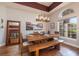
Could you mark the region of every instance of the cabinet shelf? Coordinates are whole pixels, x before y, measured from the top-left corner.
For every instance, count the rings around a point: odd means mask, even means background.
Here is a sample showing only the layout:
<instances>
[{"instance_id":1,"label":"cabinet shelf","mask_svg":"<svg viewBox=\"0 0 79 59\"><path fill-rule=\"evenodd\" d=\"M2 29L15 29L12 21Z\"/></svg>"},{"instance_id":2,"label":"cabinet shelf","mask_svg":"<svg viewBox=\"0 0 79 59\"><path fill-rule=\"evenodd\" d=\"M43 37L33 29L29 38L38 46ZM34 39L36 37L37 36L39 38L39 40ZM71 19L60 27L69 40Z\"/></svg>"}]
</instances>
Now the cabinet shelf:
<instances>
[{"instance_id":1,"label":"cabinet shelf","mask_svg":"<svg viewBox=\"0 0 79 59\"><path fill-rule=\"evenodd\" d=\"M7 42L6 45L10 45L19 44L20 38L20 22L18 21L7 21L7 37L6 35L7 39L6 38Z\"/></svg>"},{"instance_id":2,"label":"cabinet shelf","mask_svg":"<svg viewBox=\"0 0 79 59\"><path fill-rule=\"evenodd\" d=\"M8 28L8 30L19 30L19 28Z\"/></svg>"}]
</instances>

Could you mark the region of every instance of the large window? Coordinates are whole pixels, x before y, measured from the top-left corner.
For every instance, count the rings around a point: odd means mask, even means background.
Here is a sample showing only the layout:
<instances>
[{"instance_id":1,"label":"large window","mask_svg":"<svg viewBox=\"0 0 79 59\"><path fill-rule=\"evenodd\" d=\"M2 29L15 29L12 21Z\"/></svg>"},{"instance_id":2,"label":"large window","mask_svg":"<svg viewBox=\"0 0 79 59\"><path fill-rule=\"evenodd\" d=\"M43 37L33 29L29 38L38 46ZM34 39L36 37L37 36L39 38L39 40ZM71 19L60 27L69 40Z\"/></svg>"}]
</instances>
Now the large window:
<instances>
[{"instance_id":1,"label":"large window","mask_svg":"<svg viewBox=\"0 0 79 59\"><path fill-rule=\"evenodd\" d=\"M77 33L76 35L77 31L77 17L70 17L72 18L65 19L61 21L60 22L60 35L62 36L66 36L67 37L76 39Z\"/></svg>"}]
</instances>

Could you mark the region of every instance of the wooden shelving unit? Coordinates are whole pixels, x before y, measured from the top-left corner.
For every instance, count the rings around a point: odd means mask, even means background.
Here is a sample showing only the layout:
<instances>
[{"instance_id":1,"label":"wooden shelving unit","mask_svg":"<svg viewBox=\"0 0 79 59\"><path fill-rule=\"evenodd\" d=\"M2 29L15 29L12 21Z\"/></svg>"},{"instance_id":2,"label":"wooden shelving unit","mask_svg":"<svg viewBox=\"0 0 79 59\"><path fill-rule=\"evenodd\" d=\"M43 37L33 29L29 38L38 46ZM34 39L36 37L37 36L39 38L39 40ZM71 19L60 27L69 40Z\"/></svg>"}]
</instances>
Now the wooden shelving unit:
<instances>
[{"instance_id":1,"label":"wooden shelving unit","mask_svg":"<svg viewBox=\"0 0 79 59\"><path fill-rule=\"evenodd\" d=\"M7 21L7 27L6 40L6 45L10 45L19 44L20 38L20 22L18 21Z\"/></svg>"}]
</instances>

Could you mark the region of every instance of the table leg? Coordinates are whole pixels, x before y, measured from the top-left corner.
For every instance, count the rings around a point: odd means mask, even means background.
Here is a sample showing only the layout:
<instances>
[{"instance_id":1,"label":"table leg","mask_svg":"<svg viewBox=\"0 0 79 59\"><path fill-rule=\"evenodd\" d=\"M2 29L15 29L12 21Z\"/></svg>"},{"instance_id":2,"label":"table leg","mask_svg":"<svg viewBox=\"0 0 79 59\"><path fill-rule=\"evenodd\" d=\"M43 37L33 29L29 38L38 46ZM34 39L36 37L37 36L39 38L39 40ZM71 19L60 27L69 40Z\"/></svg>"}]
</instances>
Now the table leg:
<instances>
[{"instance_id":1,"label":"table leg","mask_svg":"<svg viewBox=\"0 0 79 59\"><path fill-rule=\"evenodd\" d=\"M58 45L55 45L55 48L59 50L60 50L60 44L56 44Z\"/></svg>"},{"instance_id":2,"label":"table leg","mask_svg":"<svg viewBox=\"0 0 79 59\"><path fill-rule=\"evenodd\" d=\"M39 56L39 50L36 50L36 54L35 52L36 56Z\"/></svg>"}]
</instances>

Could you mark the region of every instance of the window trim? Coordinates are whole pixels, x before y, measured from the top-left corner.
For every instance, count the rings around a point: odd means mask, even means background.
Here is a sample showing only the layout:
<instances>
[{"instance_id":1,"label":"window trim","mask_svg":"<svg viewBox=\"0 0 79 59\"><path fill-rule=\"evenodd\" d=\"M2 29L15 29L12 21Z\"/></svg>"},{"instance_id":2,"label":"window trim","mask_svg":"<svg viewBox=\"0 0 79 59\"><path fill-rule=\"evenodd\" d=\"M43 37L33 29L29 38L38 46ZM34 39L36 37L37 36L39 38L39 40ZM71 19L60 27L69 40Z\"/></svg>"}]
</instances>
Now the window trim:
<instances>
[{"instance_id":1,"label":"window trim","mask_svg":"<svg viewBox=\"0 0 79 59\"><path fill-rule=\"evenodd\" d=\"M76 31L76 38L70 38L70 37L68 37L68 34L66 34L67 36L62 36L72 40L76 40L77 39L77 36L78 35ZM70 19L70 18L73 18L76 17L78 22L78 17L77 16L73 16L73 17L66 18L61 20ZM76 30L79 30L77 28L78 25L76 24ZM60 24L59 24L59 27L60 27ZM59 28L59 31L60 31L60 28ZM60 21L59 21L60 22ZM65 34L65 33L64 34Z\"/></svg>"}]
</instances>

